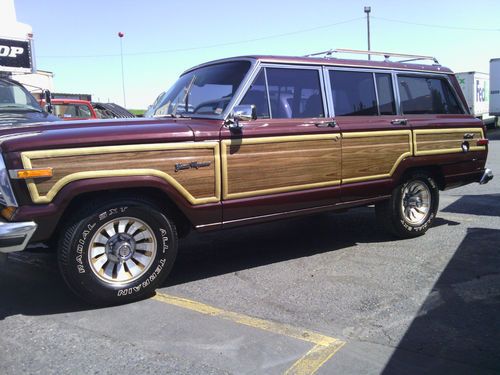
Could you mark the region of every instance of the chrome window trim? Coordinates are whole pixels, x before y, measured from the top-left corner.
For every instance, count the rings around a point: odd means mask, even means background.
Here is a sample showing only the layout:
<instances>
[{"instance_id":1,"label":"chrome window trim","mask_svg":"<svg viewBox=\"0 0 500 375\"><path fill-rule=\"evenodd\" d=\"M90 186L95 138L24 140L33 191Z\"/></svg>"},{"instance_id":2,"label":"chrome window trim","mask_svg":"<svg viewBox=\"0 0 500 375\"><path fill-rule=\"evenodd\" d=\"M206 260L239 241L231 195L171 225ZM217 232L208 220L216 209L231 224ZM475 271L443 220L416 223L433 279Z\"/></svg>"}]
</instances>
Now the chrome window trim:
<instances>
[{"instance_id":1,"label":"chrome window trim","mask_svg":"<svg viewBox=\"0 0 500 375\"><path fill-rule=\"evenodd\" d=\"M0 156L0 194L1 192L0 202L7 206L14 207L19 207L13 191L10 183L9 174L2 156Z\"/></svg>"},{"instance_id":2,"label":"chrome window trim","mask_svg":"<svg viewBox=\"0 0 500 375\"><path fill-rule=\"evenodd\" d=\"M379 116L381 115L380 110L380 103L379 99L378 88L377 84L376 77L375 73L373 71L372 75L374 87L376 100L377 104L377 115Z\"/></svg>"},{"instance_id":3,"label":"chrome window trim","mask_svg":"<svg viewBox=\"0 0 500 375\"><path fill-rule=\"evenodd\" d=\"M328 110L329 118L334 118L335 116L335 111L333 103L333 97L329 74L328 70L330 70L325 66L323 66L323 75L326 93L327 102L328 106Z\"/></svg>"},{"instance_id":4,"label":"chrome window trim","mask_svg":"<svg viewBox=\"0 0 500 375\"><path fill-rule=\"evenodd\" d=\"M269 88L267 75L267 71L265 67L261 68L264 72L265 83L265 87L267 99L268 105L269 119L272 119L272 111L270 97L269 92Z\"/></svg>"}]
</instances>

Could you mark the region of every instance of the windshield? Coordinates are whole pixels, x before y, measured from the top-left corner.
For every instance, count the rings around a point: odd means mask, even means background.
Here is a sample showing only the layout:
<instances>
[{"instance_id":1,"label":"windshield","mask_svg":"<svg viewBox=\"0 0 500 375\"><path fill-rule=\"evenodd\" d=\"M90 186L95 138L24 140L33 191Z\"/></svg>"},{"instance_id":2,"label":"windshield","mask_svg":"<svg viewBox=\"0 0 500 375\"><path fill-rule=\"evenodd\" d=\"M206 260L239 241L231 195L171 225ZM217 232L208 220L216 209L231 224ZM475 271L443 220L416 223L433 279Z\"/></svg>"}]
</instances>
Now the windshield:
<instances>
[{"instance_id":1,"label":"windshield","mask_svg":"<svg viewBox=\"0 0 500 375\"><path fill-rule=\"evenodd\" d=\"M42 112L41 108L32 95L28 92L21 86L9 80L0 79L0 111L4 112L7 111L31 111Z\"/></svg>"},{"instance_id":2,"label":"windshield","mask_svg":"<svg viewBox=\"0 0 500 375\"><path fill-rule=\"evenodd\" d=\"M150 115L154 117L165 116L183 116L190 117L195 116L212 118L221 116L237 90L250 67L250 61L234 61L200 68L181 76L175 84L164 95L160 96L150 111Z\"/></svg>"},{"instance_id":3,"label":"windshield","mask_svg":"<svg viewBox=\"0 0 500 375\"><path fill-rule=\"evenodd\" d=\"M90 110L87 105L81 104L67 103L61 104L57 103L53 104L53 114L59 117L64 119L75 118L91 118L92 114Z\"/></svg>"}]
</instances>

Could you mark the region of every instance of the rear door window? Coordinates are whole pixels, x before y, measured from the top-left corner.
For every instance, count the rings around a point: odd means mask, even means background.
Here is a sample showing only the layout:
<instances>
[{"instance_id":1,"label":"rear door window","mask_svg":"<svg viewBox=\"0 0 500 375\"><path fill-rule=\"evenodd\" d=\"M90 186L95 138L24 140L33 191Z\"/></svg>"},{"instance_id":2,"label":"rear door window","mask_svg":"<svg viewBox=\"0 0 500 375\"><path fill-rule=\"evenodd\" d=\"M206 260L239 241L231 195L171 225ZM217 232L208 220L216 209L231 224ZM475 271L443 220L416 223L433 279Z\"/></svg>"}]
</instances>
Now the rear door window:
<instances>
[{"instance_id":1,"label":"rear door window","mask_svg":"<svg viewBox=\"0 0 500 375\"><path fill-rule=\"evenodd\" d=\"M377 99L376 94L373 73L369 72L359 72L334 70L329 72L330 83L331 87L335 114L337 116L365 116L378 115Z\"/></svg>"},{"instance_id":2,"label":"rear door window","mask_svg":"<svg viewBox=\"0 0 500 375\"><path fill-rule=\"evenodd\" d=\"M402 112L405 114L458 114L463 113L459 103L446 80L441 78L398 75L398 85Z\"/></svg>"}]
</instances>

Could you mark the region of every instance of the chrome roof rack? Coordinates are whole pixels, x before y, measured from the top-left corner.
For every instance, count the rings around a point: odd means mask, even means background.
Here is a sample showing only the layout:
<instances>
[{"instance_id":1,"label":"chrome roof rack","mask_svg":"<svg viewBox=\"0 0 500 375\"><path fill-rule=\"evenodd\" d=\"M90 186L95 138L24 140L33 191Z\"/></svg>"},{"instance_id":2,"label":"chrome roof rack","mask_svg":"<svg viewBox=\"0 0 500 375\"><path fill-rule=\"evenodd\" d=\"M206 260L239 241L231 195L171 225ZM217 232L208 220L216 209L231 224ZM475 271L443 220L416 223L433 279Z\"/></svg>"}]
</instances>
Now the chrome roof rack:
<instances>
[{"instance_id":1,"label":"chrome roof rack","mask_svg":"<svg viewBox=\"0 0 500 375\"><path fill-rule=\"evenodd\" d=\"M340 53L345 54L355 54L375 56L383 56L386 62L397 62L401 63L417 61L424 60L428 60L432 61L436 65L440 65L438 61L435 57L430 56L416 55L396 53L362 50L344 49L332 49L320 52L306 55L303 57L309 57L322 56L325 58L337 58L332 55ZM389 59L394 57L399 58L404 58L403 60L399 60L395 61Z\"/></svg>"}]
</instances>

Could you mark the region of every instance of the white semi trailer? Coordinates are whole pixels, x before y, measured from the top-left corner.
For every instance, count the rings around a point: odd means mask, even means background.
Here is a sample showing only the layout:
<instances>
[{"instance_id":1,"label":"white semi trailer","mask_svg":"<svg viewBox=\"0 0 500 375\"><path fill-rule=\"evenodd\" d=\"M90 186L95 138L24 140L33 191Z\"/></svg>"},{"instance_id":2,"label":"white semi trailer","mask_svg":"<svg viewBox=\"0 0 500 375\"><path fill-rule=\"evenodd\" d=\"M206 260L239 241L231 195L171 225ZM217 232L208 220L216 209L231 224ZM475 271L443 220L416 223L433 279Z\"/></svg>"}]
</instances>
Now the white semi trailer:
<instances>
[{"instance_id":1,"label":"white semi trailer","mask_svg":"<svg viewBox=\"0 0 500 375\"><path fill-rule=\"evenodd\" d=\"M461 87L467 102L471 114L480 119L486 124L491 126L495 124L495 117L490 114L490 92L489 88L490 84L490 77L487 73L483 73L474 71L468 72L460 72L455 74Z\"/></svg>"},{"instance_id":2,"label":"white semi trailer","mask_svg":"<svg viewBox=\"0 0 500 375\"><path fill-rule=\"evenodd\" d=\"M495 58L490 60L490 95L489 110L490 114L497 117L497 126L499 126L500 110L500 58Z\"/></svg>"}]
</instances>

